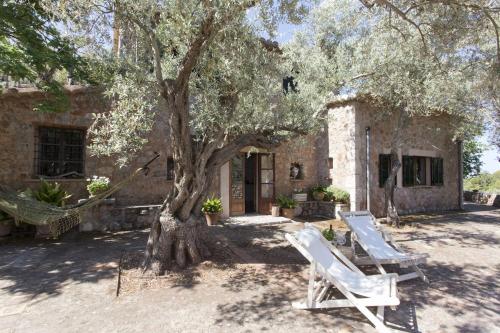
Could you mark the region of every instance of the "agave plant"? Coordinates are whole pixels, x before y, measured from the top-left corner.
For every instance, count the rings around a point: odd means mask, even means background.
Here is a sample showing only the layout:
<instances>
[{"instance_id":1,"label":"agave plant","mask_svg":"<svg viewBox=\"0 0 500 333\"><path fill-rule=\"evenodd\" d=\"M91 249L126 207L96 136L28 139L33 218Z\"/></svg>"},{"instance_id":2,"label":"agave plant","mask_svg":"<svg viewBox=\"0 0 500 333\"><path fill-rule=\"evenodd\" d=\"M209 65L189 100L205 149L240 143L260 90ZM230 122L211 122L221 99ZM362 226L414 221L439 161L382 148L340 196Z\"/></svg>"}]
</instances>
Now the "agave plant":
<instances>
[{"instance_id":1,"label":"agave plant","mask_svg":"<svg viewBox=\"0 0 500 333\"><path fill-rule=\"evenodd\" d=\"M60 207L64 206L66 200L72 196L69 193L62 189L60 184L56 182L52 183L48 182L43 179L41 179L40 189L34 191L29 189L23 192L26 195L35 198L36 200L51 204Z\"/></svg>"}]
</instances>

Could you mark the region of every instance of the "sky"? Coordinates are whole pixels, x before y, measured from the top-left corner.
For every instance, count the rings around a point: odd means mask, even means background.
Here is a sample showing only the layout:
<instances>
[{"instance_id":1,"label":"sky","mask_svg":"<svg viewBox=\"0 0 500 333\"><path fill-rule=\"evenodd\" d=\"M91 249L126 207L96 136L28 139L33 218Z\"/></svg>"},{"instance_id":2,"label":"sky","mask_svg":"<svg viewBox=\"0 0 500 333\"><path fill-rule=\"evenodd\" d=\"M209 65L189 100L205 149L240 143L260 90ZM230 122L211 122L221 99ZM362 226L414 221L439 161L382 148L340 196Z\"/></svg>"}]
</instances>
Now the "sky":
<instances>
[{"instance_id":1,"label":"sky","mask_svg":"<svg viewBox=\"0 0 500 333\"><path fill-rule=\"evenodd\" d=\"M494 146L489 142L488 137L488 133L486 133L478 140L487 146L487 148L484 152L481 159L482 162L481 171L485 171L491 173L500 170L499 153ZM283 43L288 41L292 38L295 31L300 29L300 26L284 23L279 25L278 30L278 35L276 39L279 43Z\"/></svg>"}]
</instances>

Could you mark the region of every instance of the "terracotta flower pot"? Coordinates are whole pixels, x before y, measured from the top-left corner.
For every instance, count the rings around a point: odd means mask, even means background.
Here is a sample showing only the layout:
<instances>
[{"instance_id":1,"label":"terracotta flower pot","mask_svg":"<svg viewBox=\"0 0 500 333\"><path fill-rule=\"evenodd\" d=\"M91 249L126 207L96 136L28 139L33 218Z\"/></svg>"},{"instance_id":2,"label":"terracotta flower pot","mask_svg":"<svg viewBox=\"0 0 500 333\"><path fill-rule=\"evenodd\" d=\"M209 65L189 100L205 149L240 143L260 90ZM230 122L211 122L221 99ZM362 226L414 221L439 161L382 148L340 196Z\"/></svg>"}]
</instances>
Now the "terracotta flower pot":
<instances>
[{"instance_id":1,"label":"terracotta flower pot","mask_svg":"<svg viewBox=\"0 0 500 333\"><path fill-rule=\"evenodd\" d=\"M286 217L287 218L291 219L295 217L295 208L282 208L282 216Z\"/></svg>"},{"instance_id":2,"label":"terracotta flower pot","mask_svg":"<svg viewBox=\"0 0 500 333\"><path fill-rule=\"evenodd\" d=\"M313 198L317 201L323 201L325 194L324 192L320 191L317 191L313 192Z\"/></svg>"},{"instance_id":3,"label":"terracotta flower pot","mask_svg":"<svg viewBox=\"0 0 500 333\"><path fill-rule=\"evenodd\" d=\"M205 215L208 227L209 226L216 225L220 218L221 214L219 213L205 213Z\"/></svg>"}]
</instances>

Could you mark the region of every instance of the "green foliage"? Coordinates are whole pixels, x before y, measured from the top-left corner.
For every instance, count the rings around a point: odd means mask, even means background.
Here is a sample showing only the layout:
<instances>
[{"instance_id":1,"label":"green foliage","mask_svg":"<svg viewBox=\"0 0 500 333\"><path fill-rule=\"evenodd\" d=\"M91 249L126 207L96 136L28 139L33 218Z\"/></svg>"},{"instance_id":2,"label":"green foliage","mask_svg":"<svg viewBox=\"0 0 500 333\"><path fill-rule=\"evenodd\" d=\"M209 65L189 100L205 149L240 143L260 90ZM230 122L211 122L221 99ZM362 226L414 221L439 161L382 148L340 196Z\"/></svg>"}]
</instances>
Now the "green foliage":
<instances>
[{"instance_id":1,"label":"green foliage","mask_svg":"<svg viewBox=\"0 0 500 333\"><path fill-rule=\"evenodd\" d=\"M94 177L86 180L90 182L88 183L87 188L88 192L92 195L96 195L101 193L109 189L110 187L110 182L109 178L105 177L92 176Z\"/></svg>"},{"instance_id":2,"label":"green foliage","mask_svg":"<svg viewBox=\"0 0 500 333\"><path fill-rule=\"evenodd\" d=\"M206 214L210 214L221 213L223 210L222 201L218 198L209 198L203 203L201 211Z\"/></svg>"},{"instance_id":3,"label":"green foliage","mask_svg":"<svg viewBox=\"0 0 500 333\"><path fill-rule=\"evenodd\" d=\"M464 141L463 150L463 172L465 178L473 177L479 175L482 164L481 158L484 151L486 147L482 144L474 140L468 140Z\"/></svg>"},{"instance_id":4,"label":"green foliage","mask_svg":"<svg viewBox=\"0 0 500 333\"><path fill-rule=\"evenodd\" d=\"M53 79L54 74L59 70L66 70L72 73L72 77L76 79L85 80L86 76L82 69L85 65L84 59L78 55L77 49L69 39L62 36L56 28L54 20L43 7L40 1L20 0L22 1L2 1L0 5L0 73L10 76L14 79L25 79L37 84L38 88L49 93L47 98L34 109L41 111L66 111L69 104L68 99L64 92L61 84Z\"/></svg>"},{"instance_id":5,"label":"green foliage","mask_svg":"<svg viewBox=\"0 0 500 333\"><path fill-rule=\"evenodd\" d=\"M485 192L493 192L500 193L500 170L492 174L488 173L481 173L476 176L465 179L464 184L464 189L469 191L473 191L475 190Z\"/></svg>"},{"instance_id":6,"label":"green foliage","mask_svg":"<svg viewBox=\"0 0 500 333\"><path fill-rule=\"evenodd\" d=\"M335 66L335 77L342 78L342 87L337 92L371 96L374 104L378 106L378 118L395 117L394 112L402 111L406 117L425 116L435 113L444 113L452 116L449 123L457 136L463 136L472 129L476 130L481 123L491 115L494 104L488 92L498 91L490 83L500 81L499 71L494 69L496 53L495 39L489 20L483 12L466 6L452 6L445 3L412 5L412 1L398 1L394 3L404 9L408 8L407 18L421 27L421 32L412 24L380 5L369 10L364 7L361 1L340 0L325 2L313 11L309 43L295 44L313 54L321 51Z\"/></svg>"},{"instance_id":7,"label":"green foliage","mask_svg":"<svg viewBox=\"0 0 500 333\"><path fill-rule=\"evenodd\" d=\"M335 233L331 225L330 226L328 229L323 229L322 231L322 235L329 241L333 241L335 237Z\"/></svg>"},{"instance_id":8,"label":"green foliage","mask_svg":"<svg viewBox=\"0 0 500 333\"><path fill-rule=\"evenodd\" d=\"M282 208L289 209L293 209L297 207L297 201L292 198L283 195L279 195L276 199L277 204Z\"/></svg>"},{"instance_id":9,"label":"green foliage","mask_svg":"<svg viewBox=\"0 0 500 333\"><path fill-rule=\"evenodd\" d=\"M45 180L41 179L40 187L36 190L26 189L22 194L40 201L53 205L60 207L64 206L66 200L72 196L62 188L60 184L56 182L52 183Z\"/></svg>"},{"instance_id":10,"label":"green foliage","mask_svg":"<svg viewBox=\"0 0 500 333\"><path fill-rule=\"evenodd\" d=\"M318 185L311 187L311 193L317 192L326 193L327 189L325 186L321 185Z\"/></svg>"},{"instance_id":11,"label":"green foliage","mask_svg":"<svg viewBox=\"0 0 500 333\"><path fill-rule=\"evenodd\" d=\"M348 192L342 189L333 186L329 186L327 189L327 196L336 202L342 202L340 203L348 204L350 199L350 196Z\"/></svg>"}]
</instances>

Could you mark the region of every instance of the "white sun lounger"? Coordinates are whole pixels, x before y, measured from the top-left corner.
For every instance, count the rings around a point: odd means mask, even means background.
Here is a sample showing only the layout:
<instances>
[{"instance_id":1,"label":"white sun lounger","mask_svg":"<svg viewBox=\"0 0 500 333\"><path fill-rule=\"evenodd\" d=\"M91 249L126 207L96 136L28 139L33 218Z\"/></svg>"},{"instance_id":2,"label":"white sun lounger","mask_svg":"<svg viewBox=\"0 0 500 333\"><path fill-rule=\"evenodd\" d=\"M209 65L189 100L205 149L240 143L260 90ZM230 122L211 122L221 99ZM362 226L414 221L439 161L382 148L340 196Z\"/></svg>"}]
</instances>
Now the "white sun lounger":
<instances>
[{"instance_id":1,"label":"white sun lounger","mask_svg":"<svg viewBox=\"0 0 500 333\"><path fill-rule=\"evenodd\" d=\"M376 328L380 332L391 332L384 324L384 306L392 307L400 304L397 292L397 274L390 274L366 276L336 248L322 236L318 229L306 223L305 228L293 234L286 234L287 240L297 248L311 264L310 269L308 292L305 302L293 303L293 307L301 309L321 309L345 307L356 307ZM346 298L334 299L329 297L332 286L339 290ZM367 307L377 307L377 314L372 313ZM316 275L320 275L320 280L316 282Z\"/></svg>"},{"instance_id":2,"label":"white sun lounger","mask_svg":"<svg viewBox=\"0 0 500 333\"><path fill-rule=\"evenodd\" d=\"M397 264L401 267L410 267L415 271L410 273L399 275L398 281L402 281L420 277L425 282L429 282L417 264L426 263L427 254L410 254L403 251L395 242L389 232L380 225L369 211L357 211L355 212L341 212L340 215L351 230L352 240L351 244L354 256L353 261L358 265L375 265L383 275L386 272L382 266L384 264ZM358 257L355 252L354 248L356 241L369 256Z\"/></svg>"}]
</instances>

